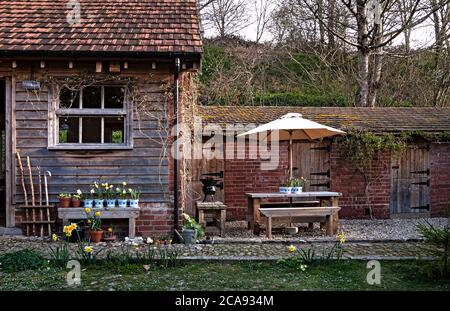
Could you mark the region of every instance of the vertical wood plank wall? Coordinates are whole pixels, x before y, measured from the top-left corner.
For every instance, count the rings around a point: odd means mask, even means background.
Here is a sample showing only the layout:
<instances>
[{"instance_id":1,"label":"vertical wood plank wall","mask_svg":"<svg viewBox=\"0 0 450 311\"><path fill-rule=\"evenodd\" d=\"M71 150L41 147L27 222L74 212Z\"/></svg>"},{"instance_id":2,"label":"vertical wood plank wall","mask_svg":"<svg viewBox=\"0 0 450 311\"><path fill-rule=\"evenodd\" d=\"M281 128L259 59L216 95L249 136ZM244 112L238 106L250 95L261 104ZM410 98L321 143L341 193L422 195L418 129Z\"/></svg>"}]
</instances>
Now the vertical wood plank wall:
<instances>
[{"instance_id":1,"label":"vertical wood plank wall","mask_svg":"<svg viewBox=\"0 0 450 311\"><path fill-rule=\"evenodd\" d=\"M29 155L33 167L40 166L42 171L50 171L52 176L49 180L49 191L52 202L56 202L58 194L62 192L75 192L78 188L85 192L94 181L107 182L118 186L123 181L128 182L128 187L137 188L142 192L141 202L167 202L169 185L168 159L162 157L164 147L160 140L167 136L165 131L161 131L160 124L163 118L134 114L133 128L134 146L133 150L101 151L90 153L79 151L51 151L47 149L48 143L48 93L47 87L43 87L41 92L37 93L27 91L22 88L22 81L30 78L30 68L18 62L19 66L14 73L16 78L15 87L15 117L12 121L16 123L15 132L16 137L15 142L16 149L20 152L23 160ZM139 91L147 93L151 99L153 105L162 107L166 99L164 94L165 90L164 85L170 82L172 78L168 65L161 64L157 70L151 70L151 63L129 62L129 69L123 71L122 76L138 79ZM75 69L67 69L67 62L48 62L46 70L48 74L55 76L71 76L76 75L87 69L95 70L95 62L79 64L79 71ZM24 198L20 185L20 178L17 168L17 161L13 159L16 167L15 176L15 187L13 187L13 203L20 204L24 202ZM38 80L42 72L35 68L34 78ZM149 77L151 72L151 81L143 80ZM34 178L35 184L38 178Z\"/></svg>"}]
</instances>

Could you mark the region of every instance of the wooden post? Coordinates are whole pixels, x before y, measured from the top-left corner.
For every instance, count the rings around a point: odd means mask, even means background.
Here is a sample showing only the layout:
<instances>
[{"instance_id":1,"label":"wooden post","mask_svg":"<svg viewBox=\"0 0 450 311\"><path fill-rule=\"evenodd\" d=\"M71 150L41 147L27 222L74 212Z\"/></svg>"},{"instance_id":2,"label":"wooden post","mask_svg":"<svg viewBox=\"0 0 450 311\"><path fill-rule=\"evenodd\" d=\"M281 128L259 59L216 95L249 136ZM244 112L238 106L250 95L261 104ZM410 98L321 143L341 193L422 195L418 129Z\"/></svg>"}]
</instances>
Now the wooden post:
<instances>
[{"instance_id":1,"label":"wooden post","mask_svg":"<svg viewBox=\"0 0 450 311\"><path fill-rule=\"evenodd\" d=\"M326 218L326 235L328 236L332 236L333 234L333 216L331 215L327 215Z\"/></svg>"},{"instance_id":2,"label":"wooden post","mask_svg":"<svg viewBox=\"0 0 450 311\"><path fill-rule=\"evenodd\" d=\"M27 194L25 181L24 172L22 161L19 152L16 152L16 155L19 163L19 167L21 175L21 182L24 195L24 198L25 206L28 206L28 199ZM30 226L27 222L26 227L26 235L29 236L30 234ZM29 213L28 209L25 209L25 217L26 221L29 221Z\"/></svg>"},{"instance_id":3,"label":"wooden post","mask_svg":"<svg viewBox=\"0 0 450 311\"><path fill-rule=\"evenodd\" d=\"M260 231L260 210L261 199L259 198L253 198L253 232L255 235L259 235Z\"/></svg>"},{"instance_id":4,"label":"wooden post","mask_svg":"<svg viewBox=\"0 0 450 311\"><path fill-rule=\"evenodd\" d=\"M253 198L249 196L247 199L247 213L248 229L251 230L249 229L253 230L254 225L253 212Z\"/></svg>"},{"instance_id":5,"label":"wooden post","mask_svg":"<svg viewBox=\"0 0 450 311\"><path fill-rule=\"evenodd\" d=\"M332 215L333 225L333 234L337 234L338 230L339 222L339 217L338 212L337 212ZM339 198L337 197L332 197L331 200L331 206L334 207L338 207L339 205Z\"/></svg>"},{"instance_id":6,"label":"wooden post","mask_svg":"<svg viewBox=\"0 0 450 311\"><path fill-rule=\"evenodd\" d=\"M268 238L268 239L272 239L272 217L268 216L267 218L266 216L266 234Z\"/></svg>"},{"instance_id":7,"label":"wooden post","mask_svg":"<svg viewBox=\"0 0 450 311\"><path fill-rule=\"evenodd\" d=\"M221 237L225 237L225 233L226 217L226 210L224 209L220 211L220 233Z\"/></svg>"}]
</instances>

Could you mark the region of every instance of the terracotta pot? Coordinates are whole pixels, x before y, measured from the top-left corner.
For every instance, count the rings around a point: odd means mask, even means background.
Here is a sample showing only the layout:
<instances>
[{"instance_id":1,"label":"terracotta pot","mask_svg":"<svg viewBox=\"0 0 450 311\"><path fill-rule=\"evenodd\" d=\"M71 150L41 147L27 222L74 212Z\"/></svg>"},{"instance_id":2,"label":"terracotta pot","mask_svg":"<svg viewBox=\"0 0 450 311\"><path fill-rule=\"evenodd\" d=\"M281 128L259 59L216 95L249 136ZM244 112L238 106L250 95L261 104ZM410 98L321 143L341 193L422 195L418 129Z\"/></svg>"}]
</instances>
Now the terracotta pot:
<instances>
[{"instance_id":1,"label":"terracotta pot","mask_svg":"<svg viewBox=\"0 0 450 311\"><path fill-rule=\"evenodd\" d=\"M72 207L77 208L81 206L81 200L77 199L72 199L71 201Z\"/></svg>"},{"instance_id":2,"label":"terracotta pot","mask_svg":"<svg viewBox=\"0 0 450 311\"><path fill-rule=\"evenodd\" d=\"M98 243L102 240L104 231L101 230L99 231L89 231L90 237L91 242L94 243Z\"/></svg>"},{"instance_id":3,"label":"terracotta pot","mask_svg":"<svg viewBox=\"0 0 450 311\"><path fill-rule=\"evenodd\" d=\"M59 203L60 207L65 208L66 208L70 207L71 199L72 198L59 198Z\"/></svg>"}]
</instances>

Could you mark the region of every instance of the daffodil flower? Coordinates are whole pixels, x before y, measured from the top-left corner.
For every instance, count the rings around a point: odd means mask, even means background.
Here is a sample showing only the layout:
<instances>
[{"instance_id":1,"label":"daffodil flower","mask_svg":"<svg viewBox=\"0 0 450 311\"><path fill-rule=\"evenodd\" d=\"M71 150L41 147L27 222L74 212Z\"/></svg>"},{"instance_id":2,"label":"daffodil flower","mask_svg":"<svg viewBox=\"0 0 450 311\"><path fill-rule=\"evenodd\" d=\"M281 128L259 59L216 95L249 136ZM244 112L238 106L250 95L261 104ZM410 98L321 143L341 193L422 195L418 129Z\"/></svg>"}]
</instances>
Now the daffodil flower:
<instances>
[{"instance_id":1,"label":"daffodil flower","mask_svg":"<svg viewBox=\"0 0 450 311\"><path fill-rule=\"evenodd\" d=\"M92 212L91 211L91 209L89 208L85 208L85 212L88 213Z\"/></svg>"},{"instance_id":2,"label":"daffodil flower","mask_svg":"<svg viewBox=\"0 0 450 311\"><path fill-rule=\"evenodd\" d=\"M52 236L52 240L56 242L58 239L57 235L54 233Z\"/></svg>"},{"instance_id":3,"label":"daffodil flower","mask_svg":"<svg viewBox=\"0 0 450 311\"><path fill-rule=\"evenodd\" d=\"M126 182L122 182L122 184L124 187L128 185L127 184Z\"/></svg>"},{"instance_id":4,"label":"daffodil flower","mask_svg":"<svg viewBox=\"0 0 450 311\"><path fill-rule=\"evenodd\" d=\"M101 215L101 213L102 212L99 211L95 212L95 216L98 217L102 216Z\"/></svg>"},{"instance_id":5,"label":"daffodil flower","mask_svg":"<svg viewBox=\"0 0 450 311\"><path fill-rule=\"evenodd\" d=\"M289 247L289 252L292 253L296 251L296 247L295 246L291 244Z\"/></svg>"},{"instance_id":6,"label":"daffodil flower","mask_svg":"<svg viewBox=\"0 0 450 311\"><path fill-rule=\"evenodd\" d=\"M93 250L94 249L90 246L86 246L84 249L85 253L90 254Z\"/></svg>"}]
</instances>

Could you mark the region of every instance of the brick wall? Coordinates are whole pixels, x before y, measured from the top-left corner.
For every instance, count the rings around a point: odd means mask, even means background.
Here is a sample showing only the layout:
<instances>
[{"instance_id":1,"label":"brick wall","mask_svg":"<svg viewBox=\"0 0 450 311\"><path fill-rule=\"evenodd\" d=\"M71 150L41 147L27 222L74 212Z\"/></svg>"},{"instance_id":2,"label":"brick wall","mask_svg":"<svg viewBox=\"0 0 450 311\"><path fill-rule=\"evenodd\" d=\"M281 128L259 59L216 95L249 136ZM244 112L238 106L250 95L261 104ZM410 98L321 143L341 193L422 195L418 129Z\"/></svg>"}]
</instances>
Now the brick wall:
<instances>
[{"instance_id":1,"label":"brick wall","mask_svg":"<svg viewBox=\"0 0 450 311\"><path fill-rule=\"evenodd\" d=\"M227 218L235 220L246 220L246 213L247 199L245 194L249 192L271 192L278 191L279 184L281 180L285 180L288 167L287 158L288 158L287 149L287 143L282 142L279 147L280 161L279 167L276 170L266 171L261 170L261 165L264 161L259 157L256 159L245 159L225 159L224 185L225 193L225 204L228 206L227 211ZM246 148L246 155L250 154L248 145ZM250 149L251 152L255 151Z\"/></svg>"},{"instance_id":2,"label":"brick wall","mask_svg":"<svg viewBox=\"0 0 450 311\"><path fill-rule=\"evenodd\" d=\"M171 204L158 203L156 204L148 204L141 206L141 212L139 217L136 222L136 236L150 237L173 236L173 209Z\"/></svg>"},{"instance_id":3,"label":"brick wall","mask_svg":"<svg viewBox=\"0 0 450 311\"><path fill-rule=\"evenodd\" d=\"M450 198L450 143L444 143L442 144L431 144L430 153L430 167L431 179L430 184L431 190L431 216L443 216L445 213L445 209L449 206Z\"/></svg>"},{"instance_id":4,"label":"brick wall","mask_svg":"<svg viewBox=\"0 0 450 311\"><path fill-rule=\"evenodd\" d=\"M331 165L331 190L344 193L339 202L342 209L340 214L342 218L368 218L370 214L367 209L371 207L374 218L389 218L391 177L390 176L390 153L385 153L379 156L373 169L376 179L368 189L369 199L366 198L364 176L357 172L343 157L337 144L333 143L330 157ZM227 207L227 218L235 220L246 220L247 201L245 193L250 192L277 192L280 180L285 179L288 166L287 143L280 143L280 165L277 170L269 171L261 171L261 159L225 160L225 203Z\"/></svg>"},{"instance_id":5,"label":"brick wall","mask_svg":"<svg viewBox=\"0 0 450 311\"><path fill-rule=\"evenodd\" d=\"M333 142L330 158L331 164L331 191L341 192L342 196L339 200L339 205L343 208L340 212L340 217L345 218L370 218L369 211L371 207L373 217L381 219L390 218L390 212L391 179L390 172L390 152L385 152L377 156L374 160L371 174L373 179L366 191L367 184L364 175L357 170L348 160L344 158L338 144Z\"/></svg>"}]
</instances>

